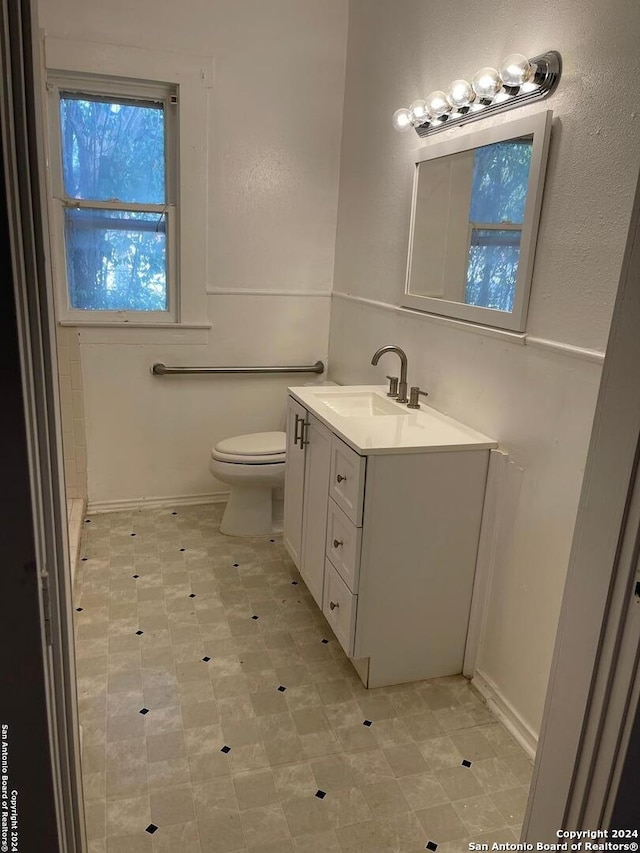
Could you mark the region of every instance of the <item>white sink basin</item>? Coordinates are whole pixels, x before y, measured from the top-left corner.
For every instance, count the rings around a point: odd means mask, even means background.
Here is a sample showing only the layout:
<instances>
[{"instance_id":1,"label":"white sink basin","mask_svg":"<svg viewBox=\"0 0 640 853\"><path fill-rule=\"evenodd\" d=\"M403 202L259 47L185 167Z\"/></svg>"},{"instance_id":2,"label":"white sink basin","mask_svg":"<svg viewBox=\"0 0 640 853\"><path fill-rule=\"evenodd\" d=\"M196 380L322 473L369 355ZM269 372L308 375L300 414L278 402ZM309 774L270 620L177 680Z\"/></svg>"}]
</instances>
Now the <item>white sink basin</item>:
<instances>
[{"instance_id":1,"label":"white sink basin","mask_svg":"<svg viewBox=\"0 0 640 853\"><path fill-rule=\"evenodd\" d=\"M365 391L361 392L345 393L325 392L314 396L337 414L343 417L399 416L409 414L405 409L376 393Z\"/></svg>"},{"instance_id":2,"label":"white sink basin","mask_svg":"<svg viewBox=\"0 0 640 853\"><path fill-rule=\"evenodd\" d=\"M306 410L317 418L342 440L360 455L371 455L432 450L430 451L497 448L497 443L492 439L422 403L420 409L411 409L386 396L387 385L329 386L310 385L289 388L289 392Z\"/></svg>"}]
</instances>

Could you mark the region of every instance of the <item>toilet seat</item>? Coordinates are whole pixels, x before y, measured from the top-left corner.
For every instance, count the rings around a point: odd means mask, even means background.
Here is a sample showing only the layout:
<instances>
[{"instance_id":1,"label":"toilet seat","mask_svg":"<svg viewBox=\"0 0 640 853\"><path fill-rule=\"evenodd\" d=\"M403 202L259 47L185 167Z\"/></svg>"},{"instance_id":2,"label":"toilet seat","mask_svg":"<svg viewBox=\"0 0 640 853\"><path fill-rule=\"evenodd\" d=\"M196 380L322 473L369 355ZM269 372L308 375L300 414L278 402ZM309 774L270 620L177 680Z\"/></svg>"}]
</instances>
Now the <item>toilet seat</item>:
<instances>
[{"instance_id":1,"label":"toilet seat","mask_svg":"<svg viewBox=\"0 0 640 853\"><path fill-rule=\"evenodd\" d=\"M265 465L277 463L284 463L286 456L286 432L267 432L262 433L242 435L222 440L212 449L211 458L217 461L235 464L250 465Z\"/></svg>"}]
</instances>

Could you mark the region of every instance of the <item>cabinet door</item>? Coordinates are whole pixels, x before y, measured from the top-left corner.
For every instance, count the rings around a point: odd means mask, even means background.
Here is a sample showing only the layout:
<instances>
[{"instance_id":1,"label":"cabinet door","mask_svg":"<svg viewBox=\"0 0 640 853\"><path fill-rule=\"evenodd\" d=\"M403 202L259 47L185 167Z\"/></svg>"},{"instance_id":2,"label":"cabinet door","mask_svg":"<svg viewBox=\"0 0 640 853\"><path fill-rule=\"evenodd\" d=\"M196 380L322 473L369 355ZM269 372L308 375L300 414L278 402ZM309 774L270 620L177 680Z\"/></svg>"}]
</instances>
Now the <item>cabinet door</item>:
<instances>
[{"instance_id":1,"label":"cabinet door","mask_svg":"<svg viewBox=\"0 0 640 853\"><path fill-rule=\"evenodd\" d=\"M326 543L326 555L351 591L357 594L360 563L362 528L355 527L333 500L329 498L328 507L327 532Z\"/></svg>"},{"instance_id":2,"label":"cabinet door","mask_svg":"<svg viewBox=\"0 0 640 853\"><path fill-rule=\"evenodd\" d=\"M302 533L305 463L305 449L302 443L302 434L307 414L306 410L296 401L289 396L287 405L285 485L284 502L284 519L283 542L295 565L300 569L302 550Z\"/></svg>"},{"instance_id":3,"label":"cabinet door","mask_svg":"<svg viewBox=\"0 0 640 853\"><path fill-rule=\"evenodd\" d=\"M308 425L305 425L304 436L306 454L305 475L302 559L300 573L318 605L322 608L328 495L331 453L331 432L319 421L311 415L307 415Z\"/></svg>"},{"instance_id":4,"label":"cabinet door","mask_svg":"<svg viewBox=\"0 0 640 853\"><path fill-rule=\"evenodd\" d=\"M358 599L357 595L352 594L332 564L327 559L324 589L323 612L335 635L347 655L352 657L354 652L354 640Z\"/></svg>"},{"instance_id":5,"label":"cabinet door","mask_svg":"<svg viewBox=\"0 0 640 853\"><path fill-rule=\"evenodd\" d=\"M362 525L362 516L365 478L366 458L359 455L334 434L332 442L331 475L330 480L331 484L330 495L351 521L358 527Z\"/></svg>"}]
</instances>

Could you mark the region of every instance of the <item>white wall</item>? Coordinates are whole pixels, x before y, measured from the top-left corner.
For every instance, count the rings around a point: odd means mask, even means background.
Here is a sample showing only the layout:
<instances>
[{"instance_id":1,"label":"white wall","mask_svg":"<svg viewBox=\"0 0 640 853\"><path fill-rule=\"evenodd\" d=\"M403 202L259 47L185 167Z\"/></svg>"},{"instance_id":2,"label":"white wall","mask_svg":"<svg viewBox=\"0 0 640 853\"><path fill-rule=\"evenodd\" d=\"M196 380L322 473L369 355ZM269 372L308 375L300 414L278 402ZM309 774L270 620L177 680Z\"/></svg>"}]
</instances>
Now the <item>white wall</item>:
<instances>
[{"instance_id":1,"label":"white wall","mask_svg":"<svg viewBox=\"0 0 640 853\"><path fill-rule=\"evenodd\" d=\"M77 331L71 328L57 327L57 350L60 393L60 409L62 425L66 495L68 499L86 499L87 492L86 473L86 442L81 361L79 341Z\"/></svg>"},{"instance_id":2,"label":"white wall","mask_svg":"<svg viewBox=\"0 0 640 853\"><path fill-rule=\"evenodd\" d=\"M184 0L178 3L167 0L112 0L42 0L39 11L40 25L47 37L121 45L213 59L213 84L209 92L208 163L201 182L208 185L208 225L203 280L185 280L182 285L205 295L211 331L193 330L80 329L88 455L88 496L91 503L195 495L227 490L208 474L209 449L221 438L241 432L283 428L285 389L296 378L154 378L148 372L153 361L177 364L254 364L311 363L326 356L334 256L347 23L347 0Z\"/></svg>"},{"instance_id":3,"label":"white wall","mask_svg":"<svg viewBox=\"0 0 640 853\"><path fill-rule=\"evenodd\" d=\"M329 326L328 298L220 295L207 298L213 324L211 332L144 330L136 336L146 342L132 345L121 342L130 330L121 330L117 343L111 330L80 329L89 460L89 500L98 505L111 501L205 496L217 492L226 493L229 487L215 482L208 470L209 451L220 438L244 433L284 429L287 385L318 379L314 375L295 377L220 376L154 377L149 370L155 360L177 365L236 364L311 364L326 355Z\"/></svg>"},{"instance_id":4,"label":"white wall","mask_svg":"<svg viewBox=\"0 0 640 853\"><path fill-rule=\"evenodd\" d=\"M599 361L541 347L546 340L593 350L604 350L621 263L640 157L637 127L638 94L623 82L639 79L637 37L640 30L640 5L623 0L527 3L517 0L507 10L498 0L463 5L437 0L350 0L349 31L336 258L330 344L332 378L342 382L380 381L395 366L387 355L376 370L368 365L375 348L392 342L405 348L409 357L409 380L430 392L429 404L496 438L511 456L501 507L501 523L486 629L477 665L518 719L523 731L538 732L600 372ZM392 111L460 76L469 77L481 65L497 63L513 50L530 55L556 48L564 55L564 74L557 94L538 109L554 109L555 120L532 287L527 331L533 338L526 347L393 307L399 305L404 283L412 172L411 153L422 144L414 133L399 135L391 128Z\"/></svg>"}]
</instances>

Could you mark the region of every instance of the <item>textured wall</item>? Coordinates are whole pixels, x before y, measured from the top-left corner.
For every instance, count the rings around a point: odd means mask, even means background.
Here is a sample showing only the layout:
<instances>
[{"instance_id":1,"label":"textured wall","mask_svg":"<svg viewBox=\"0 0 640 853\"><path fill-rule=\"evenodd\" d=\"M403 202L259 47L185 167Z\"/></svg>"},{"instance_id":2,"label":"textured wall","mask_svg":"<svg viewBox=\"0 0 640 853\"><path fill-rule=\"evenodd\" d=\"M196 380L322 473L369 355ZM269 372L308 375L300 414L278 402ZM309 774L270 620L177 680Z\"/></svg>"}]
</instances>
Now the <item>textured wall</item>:
<instances>
[{"instance_id":1,"label":"textured wall","mask_svg":"<svg viewBox=\"0 0 640 853\"><path fill-rule=\"evenodd\" d=\"M630 0L614 0L607 4L586 0L560 4L545 0L532 4L516 0L505 14L505 5L495 0L478 3L448 3L443 0L351 0L335 288L368 297L397 303L402 292L407 243L411 152L421 144L414 133L397 134L390 125L393 111L462 75L469 77L482 65L496 63L515 50L531 56L553 47L563 53L564 69L560 87L551 100L525 110L553 109L555 121L539 235L527 331L533 335L597 349L605 346L640 159L638 132L640 97L633 83L640 75L640 55L636 49L640 28L640 5ZM439 142L455 131L435 137Z\"/></svg>"},{"instance_id":2,"label":"textured wall","mask_svg":"<svg viewBox=\"0 0 640 853\"><path fill-rule=\"evenodd\" d=\"M496 438L512 457L503 491L487 625L477 664L526 731L535 736L539 726L600 373L599 363L488 337L416 314L395 311L403 291L407 248L413 152L422 144L413 132L401 135L391 128L392 111L460 76L471 76L481 65L497 63L514 50L531 56L554 47L564 55L564 74L558 91L547 103L527 110L553 109L555 119L533 280L527 331L533 336L586 348L604 350L619 275L640 156L636 112L640 101L631 83L639 77L640 5L623 0L602 4L587 0L563 4L514 2L450 3L440 0L351 0L334 290L387 304L379 307L334 297L330 341L332 376L340 382L382 381L393 366L390 359L376 369L369 367L372 352L381 344L396 343L408 350L410 382L430 391L429 404Z\"/></svg>"},{"instance_id":3,"label":"textured wall","mask_svg":"<svg viewBox=\"0 0 640 853\"><path fill-rule=\"evenodd\" d=\"M81 345L87 430L89 502L204 494L228 488L215 482L208 471L209 450L218 440L237 433L280 428L284 420L286 380L252 379L159 380L148 375L152 361L185 364L262 364L303 363L326 357L335 241L347 23L347 0L184 0L178 3L161 0L111 0L42 0L39 11L40 24L47 37L122 45L213 58L214 78L208 105L208 169L202 180L208 187L206 266L206 281L183 280L182 288L199 289L212 331L170 332L81 330Z\"/></svg>"},{"instance_id":4,"label":"textured wall","mask_svg":"<svg viewBox=\"0 0 640 853\"><path fill-rule=\"evenodd\" d=\"M209 238L210 284L220 287L314 289L330 288L332 278L338 158L344 79L347 0L184 0L178 3L167 0L109 0L42 0L39 10L40 24L48 36L119 44L214 57L214 86L210 105Z\"/></svg>"},{"instance_id":5,"label":"textured wall","mask_svg":"<svg viewBox=\"0 0 640 853\"><path fill-rule=\"evenodd\" d=\"M89 500L95 502L205 495L218 492L226 494L229 487L214 480L208 469L210 452L217 440L234 435L284 429L287 385L319 378L288 376L218 376L154 377L149 370L154 361L180 365L233 364L312 364L318 359L326 359L329 329L329 297L259 296L209 296L208 307L215 324L211 331L183 332L147 331L145 342L131 345L122 342L123 330L117 343L111 330L80 329L83 370L85 377L85 403L89 466Z\"/></svg>"}]
</instances>

